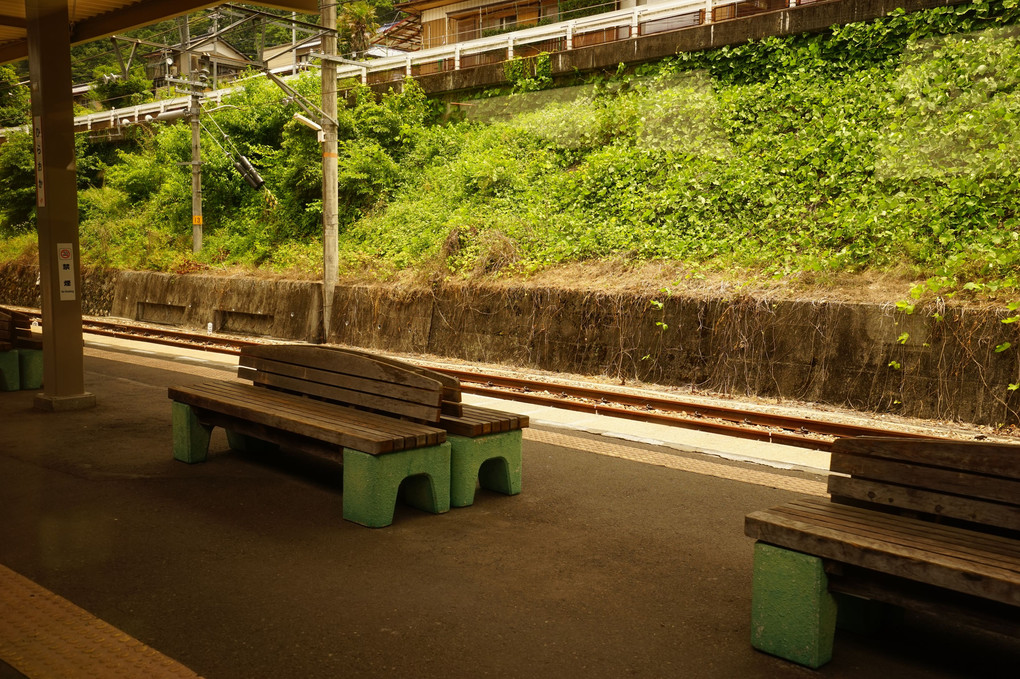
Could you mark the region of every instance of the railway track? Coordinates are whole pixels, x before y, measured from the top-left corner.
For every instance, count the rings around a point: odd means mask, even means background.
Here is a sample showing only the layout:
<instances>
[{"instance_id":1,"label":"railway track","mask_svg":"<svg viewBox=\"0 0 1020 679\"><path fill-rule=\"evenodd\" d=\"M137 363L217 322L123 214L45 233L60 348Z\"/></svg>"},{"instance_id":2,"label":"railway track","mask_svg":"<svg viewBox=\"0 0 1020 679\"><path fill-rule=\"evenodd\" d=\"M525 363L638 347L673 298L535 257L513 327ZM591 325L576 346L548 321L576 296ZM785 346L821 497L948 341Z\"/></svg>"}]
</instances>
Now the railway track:
<instances>
[{"instance_id":1,"label":"railway track","mask_svg":"<svg viewBox=\"0 0 1020 679\"><path fill-rule=\"evenodd\" d=\"M639 395L601 387L578 386L440 367L429 366L459 378L464 392L539 405L679 427L753 440L771 442L819 450L828 450L834 438L849 436L892 436L908 438L930 438L931 434L922 434L828 421L822 419L784 415L643 394ZM237 355L242 348L259 342L216 334L205 334L89 318L84 321L84 329L88 333L226 354Z\"/></svg>"}]
</instances>

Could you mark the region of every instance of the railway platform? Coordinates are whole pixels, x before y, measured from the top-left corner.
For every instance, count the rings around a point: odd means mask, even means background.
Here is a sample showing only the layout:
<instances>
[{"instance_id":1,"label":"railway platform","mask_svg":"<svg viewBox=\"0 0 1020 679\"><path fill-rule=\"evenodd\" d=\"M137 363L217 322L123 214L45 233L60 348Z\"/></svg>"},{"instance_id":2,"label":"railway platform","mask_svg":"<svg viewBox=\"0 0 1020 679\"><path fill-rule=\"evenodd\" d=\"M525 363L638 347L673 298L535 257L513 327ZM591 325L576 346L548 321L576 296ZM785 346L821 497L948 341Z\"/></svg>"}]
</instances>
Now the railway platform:
<instances>
[{"instance_id":1,"label":"railway platform","mask_svg":"<svg viewBox=\"0 0 1020 679\"><path fill-rule=\"evenodd\" d=\"M377 531L342 521L340 474L329 465L295 457L274 460L229 451L222 431L215 431L208 463L191 467L172 460L168 386L213 378L230 379L232 358L87 338L85 383L99 403L94 410L54 414L34 410L31 391L0 394L0 677L205 677L212 679L351 677L804 677L808 670L751 650L749 624L752 541L742 533L746 513L824 491L824 459L746 442L734 445L688 431L667 433L632 423L580 420L535 410L524 444L524 489L518 497L479 492L474 505L437 516L399 506L393 525ZM821 677L1010 677L1020 659L1020 641L908 612L903 624L880 638L840 634L833 661L815 674Z\"/></svg>"}]
</instances>

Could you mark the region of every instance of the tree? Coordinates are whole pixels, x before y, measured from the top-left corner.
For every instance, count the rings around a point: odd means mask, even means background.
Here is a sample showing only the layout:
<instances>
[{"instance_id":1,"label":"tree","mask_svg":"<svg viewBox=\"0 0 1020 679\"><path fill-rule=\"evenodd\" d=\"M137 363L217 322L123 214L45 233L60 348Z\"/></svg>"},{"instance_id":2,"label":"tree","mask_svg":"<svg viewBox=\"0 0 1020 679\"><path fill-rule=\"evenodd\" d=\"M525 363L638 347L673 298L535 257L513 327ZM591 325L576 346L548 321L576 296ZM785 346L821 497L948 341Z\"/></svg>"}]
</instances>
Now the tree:
<instances>
[{"instance_id":1,"label":"tree","mask_svg":"<svg viewBox=\"0 0 1020 679\"><path fill-rule=\"evenodd\" d=\"M0 127L11 127L25 124L29 121L30 101L29 87L19 84L19 79L15 69L8 65L0 66Z\"/></svg>"},{"instance_id":2,"label":"tree","mask_svg":"<svg viewBox=\"0 0 1020 679\"><path fill-rule=\"evenodd\" d=\"M144 67L136 64L129 72L126 78L121 75L119 67L111 65L96 67L93 72L94 82L90 97L104 108L118 108L137 105L151 99L152 82L146 77Z\"/></svg>"},{"instance_id":3,"label":"tree","mask_svg":"<svg viewBox=\"0 0 1020 679\"><path fill-rule=\"evenodd\" d=\"M340 51L360 55L367 51L371 43L371 39L379 28L376 16L376 8L365 0L359 0L343 6L337 17L337 25L340 42L347 47Z\"/></svg>"}]
</instances>

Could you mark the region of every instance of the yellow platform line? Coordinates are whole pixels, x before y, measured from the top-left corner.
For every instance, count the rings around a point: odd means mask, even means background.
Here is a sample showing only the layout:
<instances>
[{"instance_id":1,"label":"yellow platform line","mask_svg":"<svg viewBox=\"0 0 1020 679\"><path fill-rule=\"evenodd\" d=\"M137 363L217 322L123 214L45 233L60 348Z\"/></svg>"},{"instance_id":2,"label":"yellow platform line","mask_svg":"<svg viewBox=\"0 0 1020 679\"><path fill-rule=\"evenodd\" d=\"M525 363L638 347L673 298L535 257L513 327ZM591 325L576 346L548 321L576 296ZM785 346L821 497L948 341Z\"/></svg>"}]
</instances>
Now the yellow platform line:
<instances>
[{"instance_id":1,"label":"yellow platform line","mask_svg":"<svg viewBox=\"0 0 1020 679\"><path fill-rule=\"evenodd\" d=\"M592 453L660 466L667 468L817 496L827 496L826 482L785 475L762 470L749 469L745 467L729 465L699 459L616 444L603 440L598 440L535 429L526 428L523 436L527 440L570 448Z\"/></svg>"},{"instance_id":2,"label":"yellow platform line","mask_svg":"<svg viewBox=\"0 0 1020 679\"><path fill-rule=\"evenodd\" d=\"M6 567L0 565L0 659L30 679L126 679L132 677L144 677L148 679L195 679L199 676L191 670Z\"/></svg>"}]
</instances>

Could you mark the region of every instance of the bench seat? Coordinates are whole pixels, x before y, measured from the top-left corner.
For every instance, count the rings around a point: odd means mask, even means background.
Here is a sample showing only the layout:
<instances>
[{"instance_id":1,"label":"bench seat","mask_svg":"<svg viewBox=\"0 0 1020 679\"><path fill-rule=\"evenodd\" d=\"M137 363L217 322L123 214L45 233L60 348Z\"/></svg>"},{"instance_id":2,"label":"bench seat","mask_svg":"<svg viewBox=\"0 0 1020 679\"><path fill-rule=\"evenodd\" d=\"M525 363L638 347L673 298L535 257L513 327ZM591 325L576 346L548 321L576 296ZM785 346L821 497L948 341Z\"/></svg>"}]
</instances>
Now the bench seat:
<instances>
[{"instance_id":1,"label":"bench seat","mask_svg":"<svg viewBox=\"0 0 1020 679\"><path fill-rule=\"evenodd\" d=\"M939 440L861 437L836 440L833 446L828 487L832 499L804 499L747 515L744 532L755 539L751 635L753 647L815 669L831 659L836 625L861 628L905 607L935 613L1020 638L1020 445Z\"/></svg>"},{"instance_id":2,"label":"bench seat","mask_svg":"<svg viewBox=\"0 0 1020 679\"><path fill-rule=\"evenodd\" d=\"M796 501L773 509L752 513L746 517L746 530L749 535L766 543L865 568L1020 607L1020 542L1009 538L894 514L888 514L813 498Z\"/></svg>"},{"instance_id":3,"label":"bench seat","mask_svg":"<svg viewBox=\"0 0 1020 679\"><path fill-rule=\"evenodd\" d=\"M381 365L363 357L342 356L323 347L295 345L262 345L243 348L239 363L239 377L250 379L253 384L221 381L170 388L167 394L172 401L173 457L188 464L205 461L213 427L225 428L231 449L273 452L286 447L343 464L343 518L366 526L381 527L392 523L398 493L410 505L436 514L450 510L450 447L445 431L438 427L442 387L438 382L394 366Z\"/></svg>"},{"instance_id":4,"label":"bench seat","mask_svg":"<svg viewBox=\"0 0 1020 679\"><path fill-rule=\"evenodd\" d=\"M182 387L172 387L167 391L174 402L242 420L257 421L273 429L320 441L324 444L335 446L339 453L342 448L350 448L374 455L442 443L446 437L443 430L288 393L269 390L246 384L220 381ZM198 462L205 455L205 451L178 451L175 446L175 457L186 462Z\"/></svg>"}]
</instances>

